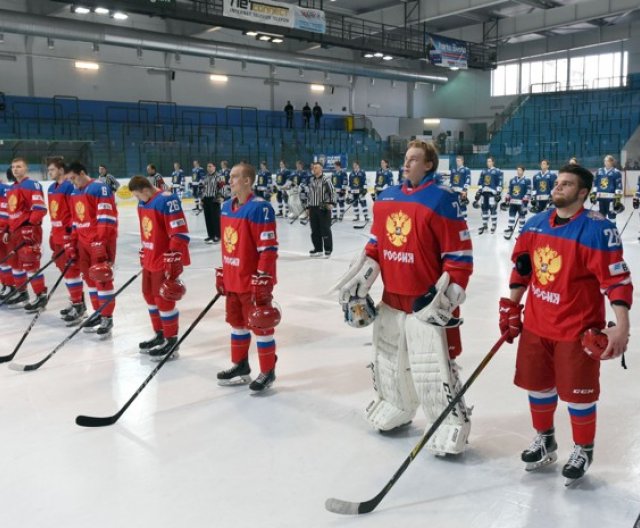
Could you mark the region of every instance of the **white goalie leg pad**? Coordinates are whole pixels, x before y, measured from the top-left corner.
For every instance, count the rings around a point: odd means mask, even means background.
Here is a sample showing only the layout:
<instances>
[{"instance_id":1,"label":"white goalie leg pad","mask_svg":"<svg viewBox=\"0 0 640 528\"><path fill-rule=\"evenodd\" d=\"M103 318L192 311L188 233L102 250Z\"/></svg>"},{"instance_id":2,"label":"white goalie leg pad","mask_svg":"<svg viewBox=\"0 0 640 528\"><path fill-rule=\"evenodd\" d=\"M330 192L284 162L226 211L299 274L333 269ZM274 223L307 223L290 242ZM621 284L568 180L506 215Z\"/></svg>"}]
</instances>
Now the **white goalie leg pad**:
<instances>
[{"instance_id":1,"label":"white goalie leg pad","mask_svg":"<svg viewBox=\"0 0 640 528\"><path fill-rule=\"evenodd\" d=\"M411 371L417 395L427 418L427 431L459 391L461 387L458 375L458 368L454 360L449 360L448 344L445 329L422 322L413 315L408 315L406 323L406 335ZM434 433L425 447L435 455L458 454L464 451L470 431L470 409L467 408L463 398L452 410Z\"/></svg>"},{"instance_id":2,"label":"white goalie leg pad","mask_svg":"<svg viewBox=\"0 0 640 528\"><path fill-rule=\"evenodd\" d=\"M407 423L412 420L419 405L419 401L414 388L409 367L405 334L405 323L407 315L403 312L381 303L374 323L373 336L373 361L372 366L376 399L371 402L366 410L366 417L375 428L382 431L387 431Z\"/></svg>"}]
</instances>

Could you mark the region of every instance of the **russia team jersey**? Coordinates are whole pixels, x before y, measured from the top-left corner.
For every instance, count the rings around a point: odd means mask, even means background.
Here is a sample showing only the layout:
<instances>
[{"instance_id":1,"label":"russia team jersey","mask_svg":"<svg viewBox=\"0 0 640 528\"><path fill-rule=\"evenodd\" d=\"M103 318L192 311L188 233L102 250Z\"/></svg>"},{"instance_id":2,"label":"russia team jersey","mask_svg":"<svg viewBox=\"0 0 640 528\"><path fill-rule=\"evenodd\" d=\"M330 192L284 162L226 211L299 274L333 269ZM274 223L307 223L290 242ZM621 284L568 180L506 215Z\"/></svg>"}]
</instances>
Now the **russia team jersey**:
<instances>
[{"instance_id":1,"label":"russia team jersey","mask_svg":"<svg viewBox=\"0 0 640 528\"><path fill-rule=\"evenodd\" d=\"M544 201L549 199L557 177L555 174L548 171L544 173L539 172L534 175L532 182L532 197Z\"/></svg>"},{"instance_id":2,"label":"russia team jersey","mask_svg":"<svg viewBox=\"0 0 640 528\"><path fill-rule=\"evenodd\" d=\"M332 183L337 193L344 193L348 185L348 177L346 171L342 170L335 170L332 174Z\"/></svg>"},{"instance_id":3,"label":"russia team jersey","mask_svg":"<svg viewBox=\"0 0 640 528\"><path fill-rule=\"evenodd\" d=\"M386 189L374 203L374 220L369 241L366 246L366 254L379 263L386 292L414 299L424 294L438 279L445 270L449 273L451 280L465 289L473 268L472 245L466 222L461 215L456 194L447 188L436 184L433 173L429 173L418 187L412 188L409 182Z\"/></svg>"},{"instance_id":4,"label":"russia team jersey","mask_svg":"<svg viewBox=\"0 0 640 528\"><path fill-rule=\"evenodd\" d=\"M225 290L237 293L245 293L251 291L251 277L257 273L265 273L271 275L276 282L276 264L278 244L274 211L270 203L261 198L250 196L246 203L238 205L237 199L228 200L223 204L221 214L222 251L223 277Z\"/></svg>"},{"instance_id":5,"label":"russia team jersey","mask_svg":"<svg viewBox=\"0 0 640 528\"><path fill-rule=\"evenodd\" d=\"M8 224L7 197L7 192L10 186L4 183L0 182L0 233L4 233L7 228Z\"/></svg>"},{"instance_id":6,"label":"russia team jersey","mask_svg":"<svg viewBox=\"0 0 640 528\"><path fill-rule=\"evenodd\" d=\"M510 199L510 203L516 205L522 204L523 200L528 200L530 192L530 181L525 177L521 177L516 176L511 179L509 183L508 192L508 196Z\"/></svg>"},{"instance_id":7,"label":"russia team jersey","mask_svg":"<svg viewBox=\"0 0 640 528\"><path fill-rule=\"evenodd\" d=\"M503 172L495 167L490 169L484 169L481 173L478 182L481 192L489 192L493 194L498 194L502 192L503 184Z\"/></svg>"},{"instance_id":8,"label":"russia team jersey","mask_svg":"<svg viewBox=\"0 0 640 528\"><path fill-rule=\"evenodd\" d=\"M348 185L351 193L356 194L366 190L366 173L362 170L360 170L351 172L348 179Z\"/></svg>"},{"instance_id":9,"label":"russia team jersey","mask_svg":"<svg viewBox=\"0 0 640 528\"><path fill-rule=\"evenodd\" d=\"M522 278L514 268L509 284L528 287L523 326L538 336L560 341L573 341L590 327L605 328L605 308L603 294L607 295L610 301L622 301L631 307L633 290L630 274L624 259L619 234L615 226L596 211L588 211L582 208L564 225L553 225L557 214L556 209L548 210L533 217L525 224L522 234L518 237L512 257L514 263L520 254L528 254L532 264L532 274Z\"/></svg>"},{"instance_id":10,"label":"russia team jersey","mask_svg":"<svg viewBox=\"0 0 640 528\"><path fill-rule=\"evenodd\" d=\"M7 202L8 224L10 231L16 230L27 223L33 225L40 225L47 212L47 210L41 185L27 177L20 182L16 182L8 188L6 196Z\"/></svg>"},{"instance_id":11,"label":"russia team jersey","mask_svg":"<svg viewBox=\"0 0 640 528\"><path fill-rule=\"evenodd\" d=\"M622 196L622 177L621 172L614 168L608 170L605 168L600 168L597 173L594 179L594 183L593 192L596 192L598 198L612 199L618 196Z\"/></svg>"},{"instance_id":12,"label":"russia team jersey","mask_svg":"<svg viewBox=\"0 0 640 528\"><path fill-rule=\"evenodd\" d=\"M70 206L70 196L74 189L73 185L70 181L66 180L59 184L55 182L50 185L48 191L48 203L51 220L51 240L57 244L63 244L65 235L71 233L72 227L72 216Z\"/></svg>"},{"instance_id":13,"label":"russia team jersey","mask_svg":"<svg viewBox=\"0 0 640 528\"><path fill-rule=\"evenodd\" d=\"M467 167L463 166L458 168L451 170L450 175L450 179L449 183L451 190L457 193L466 192L471 184L471 172Z\"/></svg>"},{"instance_id":14,"label":"russia team jersey","mask_svg":"<svg viewBox=\"0 0 640 528\"><path fill-rule=\"evenodd\" d=\"M81 188L74 188L70 196L70 202L73 220L74 233L80 242L86 245L96 240L105 241L117 235L118 217L116 205L112 192L108 186L98 181L92 179L88 184Z\"/></svg>"}]
</instances>

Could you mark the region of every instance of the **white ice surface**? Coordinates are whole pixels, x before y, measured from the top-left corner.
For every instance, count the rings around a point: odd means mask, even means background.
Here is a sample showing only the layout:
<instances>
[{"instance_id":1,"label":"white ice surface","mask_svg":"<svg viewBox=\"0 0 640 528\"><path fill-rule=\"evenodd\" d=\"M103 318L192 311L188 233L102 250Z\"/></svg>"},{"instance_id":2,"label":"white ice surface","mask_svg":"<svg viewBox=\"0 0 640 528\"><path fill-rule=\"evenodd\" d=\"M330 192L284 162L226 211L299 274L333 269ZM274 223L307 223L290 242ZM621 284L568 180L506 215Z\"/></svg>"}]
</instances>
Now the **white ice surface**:
<instances>
[{"instance_id":1,"label":"white ice surface","mask_svg":"<svg viewBox=\"0 0 640 528\"><path fill-rule=\"evenodd\" d=\"M323 505L328 496L363 501L377 494L419 440L425 420L420 412L409 431L393 439L372 431L363 418L363 410L373 395L368 368L372 329L354 330L345 325L334 296L326 292L366 241L367 231L354 231L349 220L334 227L335 250L331 260L308 260L309 228L278 220L281 247L276 296L285 314L276 334L278 349L277 381L269 395L251 398L247 387L225 388L216 386L216 371L229 366L229 328L225 325L220 301L183 345L180 360L166 364L115 426L86 430L74 424L76 414L112 415L125 403L156 364L137 352L137 342L152 335L138 280L118 298L113 339L101 342L82 332L37 372L18 373L0 365L0 445L5 453L0 460L1 528L61 527L292 527L569 528L631 528L640 511L640 408L638 394L640 311L632 311L632 337L626 372L614 361L603 364L595 459L586 479L573 489L565 489L560 470L572 447L566 406L560 403L556 421L560 446L558 463L536 474L526 474L518 457L532 437L526 394L512 385L515 346L505 345L467 394L467 403L475 406L469 450L456 460L440 460L422 452L374 513L353 519L326 512ZM468 376L497 339L497 298L507 292L510 247L500 234L507 221L502 212L497 235L473 236L476 266L463 311L463 377ZM189 291L180 305L183 331L213 296L213 267L220 262L220 247L204 245L204 218L187 213L192 233L192 266L183 274ZM66 302L62 285L15 359L22 364L39 360L70 332L56 316ZM137 271L139 241L134 207L122 207L118 249L116 287ZM10 354L32 317L2 308L0 312L0 354ZM624 235L627 262L636 273L640 257L637 213ZM471 228L478 227L479 211L471 209ZM54 282L56 270L46 270L48 285ZM253 347L250 356L255 374L258 360Z\"/></svg>"}]
</instances>

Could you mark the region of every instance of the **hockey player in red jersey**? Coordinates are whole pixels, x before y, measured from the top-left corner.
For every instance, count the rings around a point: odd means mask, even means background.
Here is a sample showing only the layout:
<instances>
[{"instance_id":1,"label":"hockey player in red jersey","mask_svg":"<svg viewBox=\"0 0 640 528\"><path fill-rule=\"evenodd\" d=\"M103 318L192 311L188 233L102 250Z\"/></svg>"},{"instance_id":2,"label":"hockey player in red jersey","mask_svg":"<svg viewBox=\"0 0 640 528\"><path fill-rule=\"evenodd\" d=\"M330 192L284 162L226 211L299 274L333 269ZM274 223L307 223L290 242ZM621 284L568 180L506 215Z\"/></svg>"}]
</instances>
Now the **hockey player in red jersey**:
<instances>
[{"instance_id":1,"label":"hockey player in red jersey","mask_svg":"<svg viewBox=\"0 0 640 528\"><path fill-rule=\"evenodd\" d=\"M373 372L376 397L367 408L366 417L375 428L382 432L393 431L411 422L421 404L430 427L448 404L449 399L460 387L455 359L461 352L458 306L465 300L465 290L473 268L471 239L456 194L435 182L438 158L434 144L412 140L406 153L404 165L405 183L385 189L374 203L374 220L369 241L363 253L336 285L347 322L353 326L366 326L373 318ZM470 429L469 412L462 400L449 415L428 443L427 448L436 455L457 454L464 450ZM376 311L367 293L380 273L384 287L381 303Z\"/></svg>"},{"instance_id":2,"label":"hockey player in red jersey","mask_svg":"<svg viewBox=\"0 0 640 528\"><path fill-rule=\"evenodd\" d=\"M41 224L47 212L41 185L28 177L28 166L26 160L22 158L16 158L12 161L11 168L16 181L8 190L6 194L8 219L3 232L3 243L7 245L7 251L16 251L8 261L11 267L14 283L14 290L5 297L5 305L12 307L18 307L23 305L27 312L35 312L45 307L47 303L47 290L45 284L44 276L40 274L34 277L35 272L40 269L42 233ZM30 303L25 284L28 278L32 278L31 285L36 296L34 301Z\"/></svg>"},{"instance_id":3,"label":"hockey player in red jersey","mask_svg":"<svg viewBox=\"0 0 640 528\"><path fill-rule=\"evenodd\" d=\"M593 185L593 175L583 167L569 165L561 169L551 196L555 208L537 215L528 221L518 239L512 255L514 267L510 280L510 298L500 298L499 325L502 333L508 332L510 342L520 334L516 363L515 384L528 391L533 426L537 433L532 444L520 455L528 470L534 470L557 460L557 445L554 435L554 415L559 398L567 402L575 447L562 472L568 484L583 476L592 462L596 423L596 402L600 393L599 380L600 359L610 359L622 355L628 345L629 315L633 290L629 270L623 258L622 244L616 226L597 212L584 209L583 205ZM605 328L605 295L617 319L616 326ZM521 301L526 291L527 295L523 323Z\"/></svg>"},{"instance_id":4,"label":"hockey player in red jersey","mask_svg":"<svg viewBox=\"0 0 640 528\"><path fill-rule=\"evenodd\" d=\"M48 204L51 221L51 227L49 243L53 256L59 254L55 261L56 267L63 272L68 260L64 250L64 245L71 240L72 226L72 215L70 205L70 196L74 188L72 183L66 179L63 158L57 157L47 160L47 168L49 179L53 181L48 190ZM70 265L65 274L64 278L69 294L70 306L61 310L60 314L65 322L73 322L78 318L79 305L84 306L83 285L79 265L75 260Z\"/></svg>"},{"instance_id":5,"label":"hockey player in red jersey","mask_svg":"<svg viewBox=\"0 0 640 528\"><path fill-rule=\"evenodd\" d=\"M110 337L113 326L113 314L115 307L115 300L108 302L114 296L112 267L115 260L118 219L115 200L111 190L107 185L91 178L82 164L78 162L73 162L65 167L65 173L74 186L70 201L73 218L73 229L71 238L64 244L67 258L77 260L88 289L92 306L95 311L104 303L108 303L99 315L92 316L85 324L85 332L96 332L100 338ZM77 323L84 315L83 306L76 305L78 314Z\"/></svg>"},{"instance_id":6,"label":"hockey player in red jersey","mask_svg":"<svg viewBox=\"0 0 640 528\"><path fill-rule=\"evenodd\" d=\"M15 291L13 277L10 264L6 261L9 251L8 240L6 244L0 235L0 262L0 284L2 288L0 291L0 301L4 301L7 296ZM13 182L7 184L0 179L0 233L4 233L8 227L7 193Z\"/></svg>"},{"instance_id":7,"label":"hockey player in red jersey","mask_svg":"<svg viewBox=\"0 0 640 528\"><path fill-rule=\"evenodd\" d=\"M231 351L232 367L217 374L220 385L230 385L250 382L250 370L248 356L252 332L256 336L260 373L251 383L249 389L258 392L268 389L275 380L276 347L274 337L274 329L280 320L280 311L273 303L272 291L276 281L276 264L278 245L274 210L270 203L253 195L251 190L256 178L255 168L244 162L233 167L230 177L232 199L223 203L221 220L222 242L222 267L216 269L216 288L218 293L226 296L226 321L232 326Z\"/></svg>"},{"instance_id":8,"label":"hockey player in red jersey","mask_svg":"<svg viewBox=\"0 0 640 528\"><path fill-rule=\"evenodd\" d=\"M180 278L184 266L190 265L188 226L177 194L162 191L152 185L146 177L134 176L129 183L129 188L139 201L138 210L142 247L140 251L140 261L143 268L142 289L144 298L147 304L155 337L139 344L141 353L148 353L152 358L161 359L174 347L178 339L179 313L175 304L184 296L185 288ZM172 358L177 358L177 347L172 354Z\"/></svg>"}]
</instances>

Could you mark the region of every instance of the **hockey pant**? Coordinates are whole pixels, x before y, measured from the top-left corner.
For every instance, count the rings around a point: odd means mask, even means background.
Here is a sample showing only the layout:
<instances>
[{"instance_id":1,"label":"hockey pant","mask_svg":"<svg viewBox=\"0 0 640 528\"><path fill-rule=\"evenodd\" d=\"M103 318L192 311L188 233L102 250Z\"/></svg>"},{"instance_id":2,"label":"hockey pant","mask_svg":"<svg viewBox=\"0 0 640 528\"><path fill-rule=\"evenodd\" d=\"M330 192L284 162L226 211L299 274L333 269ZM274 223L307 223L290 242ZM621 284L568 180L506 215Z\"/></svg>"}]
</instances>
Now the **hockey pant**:
<instances>
[{"instance_id":1,"label":"hockey pant","mask_svg":"<svg viewBox=\"0 0 640 528\"><path fill-rule=\"evenodd\" d=\"M283 214L283 205L284 207L284 214L287 215L289 214L288 194L281 188L277 190L276 196L278 212L279 216Z\"/></svg>"},{"instance_id":2,"label":"hockey pant","mask_svg":"<svg viewBox=\"0 0 640 528\"><path fill-rule=\"evenodd\" d=\"M82 303L83 299L83 283L79 265L77 261L74 261L67 270L64 276L64 281L68 291L70 302L74 304ZM64 251L64 245L56 242L51 237L48 242L53 255L62 252L62 254L55 260L55 264L60 272L64 271L68 259Z\"/></svg>"},{"instance_id":3,"label":"hockey pant","mask_svg":"<svg viewBox=\"0 0 640 528\"><path fill-rule=\"evenodd\" d=\"M248 327L247 321L249 311L253 306L251 293L241 293L227 292L226 297L226 321L232 326L231 341L231 361L237 365L240 361L248 359L248 354L251 341L251 332ZM256 337L260 371L266 373L273 369L277 360L276 351L276 345L274 337L274 329L258 330L253 329L253 333Z\"/></svg>"},{"instance_id":4,"label":"hockey pant","mask_svg":"<svg viewBox=\"0 0 640 528\"><path fill-rule=\"evenodd\" d=\"M11 266L6 260L3 264L0 264L0 284L4 286L13 286L14 283ZM4 244L0 239L0 260L6 258L10 250L8 244Z\"/></svg>"},{"instance_id":5,"label":"hockey pant","mask_svg":"<svg viewBox=\"0 0 640 528\"><path fill-rule=\"evenodd\" d=\"M97 310L103 303L112 299L101 312L101 316L112 317L115 308L114 289L113 281L103 282L95 282L89 276L88 271L92 264L90 244L85 244L78 242L78 262L83 279L87 286L93 310ZM115 263L116 249L116 238L113 237L106 242L106 248L108 259L111 263Z\"/></svg>"},{"instance_id":6,"label":"hockey pant","mask_svg":"<svg viewBox=\"0 0 640 528\"><path fill-rule=\"evenodd\" d=\"M160 287L165 279L164 270L156 271L149 271L144 268L142 276L142 291L148 310L154 332L162 331L165 338L174 337L178 335L179 325L179 313L176 307L176 302L164 299L159 293Z\"/></svg>"},{"instance_id":7,"label":"hockey pant","mask_svg":"<svg viewBox=\"0 0 640 528\"><path fill-rule=\"evenodd\" d=\"M338 191L336 194L337 198L337 207L332 207L332 219L342 219L344 215L345 211L345 205L346 193Z\"/></svg>"},{"instance_id":8,"label":"hockey pant","mask_svg":"<svg viewBox=\"0 0 640 528\"><path fill-rule=\"evenodd\" d=\"M25 283L34 276L35 272L41 268L41 261L27 263L22 261L20 255L20 249L10 257L6 263L10 266L14 284L18 290L24 291L26 287ZM41 272L30 283L35 294L39 295L46 292L44 276ZM14 250L18 247L21 242L21 238L18 230L11 232L7 249L7 253ZM42 230L41 226L33 226L36 245L41 247L42 235Z\"/></svg>"},{"instance_id":9,"label":"hockey pant","mask_svg":"<svg viewBox=\"0 0 640 528\"><path fill-rule=\"evenodd\" d=\"M518 224L519 228L518 233L521 233L525 223L527 214L527 208L520 204L509 204L508 215L509 213L508 226L509 230L514 230L515 228L516 220L518 220Z\"/></svg>"},{"instance_id":10,"label":"hockey pant","mask_svg":"<svg viewBox=\"0 0 640 528\"><path fill-rule=\"evenodd\" d=\"M613 207L614 200L609 198L605 199L601 198L597 198L597 203L599 211L602 215L610 220L615 223L617 215L614 210Z\"/></svg>"},{"instance_id":11,"label":"hockey pant","mask_svg":"<svg viewBox=\"0 0 640 528\"><path fill-rule=\"evenodd\" d=\"M483 227L487 227L489 218L490 215L491 221L492 227L497 227L497 205L495 197L492 193L484 192L482 194L481 207L481 211Z\"/></svg>"},{"instance_id":12,"label":"hockey pant","mask_svg":"<svg viewBox=\"0 0 640 528\"><path fill-rule=\"evenodd\" d=\"M393 429L412 420L420 404L427 418L427 429L432 425L459 390L461 386L455 361L449 358L448 345L445 330L418 320L413 314L407 314L381 303L374 323L373 336L373 361L372 365L376 398L366 409L366 417L375 428L382 431ZM470 430L470 412L462 399L438 428L427 444L427 449L435 454L457 454L464 450Z\"/></svg>"},{"instance_id":13,"label":"hockey pant","mask_svg":"<svg viewBox=\"0 0 640 528\"><path fill-rule=\"evenodd\" d=\"M362 195L358 192L356 193L352 192L351 197L355 218L359 220L360 214L360 207L362 210L365 220L369 220L367 203L366 198L366 194Z\"/></svg>"}]
</instances>

